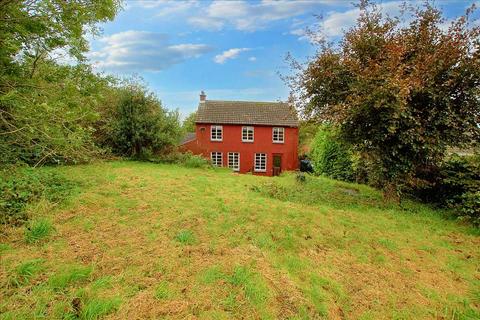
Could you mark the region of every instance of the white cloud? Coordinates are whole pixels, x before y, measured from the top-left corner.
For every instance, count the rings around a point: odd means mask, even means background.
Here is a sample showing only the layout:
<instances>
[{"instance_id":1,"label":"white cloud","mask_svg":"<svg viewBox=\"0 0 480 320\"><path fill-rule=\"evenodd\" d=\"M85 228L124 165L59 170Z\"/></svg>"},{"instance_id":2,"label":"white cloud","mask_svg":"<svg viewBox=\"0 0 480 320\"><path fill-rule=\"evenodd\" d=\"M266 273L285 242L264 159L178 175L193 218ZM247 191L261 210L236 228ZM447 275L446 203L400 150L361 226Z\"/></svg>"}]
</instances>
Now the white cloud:
<instances>
[{"instance_id":1,"label":"white cloud","mask_svg":"<svg viewBox=\"0 0 480 320\"><path fill-rule=\"evenodd\" d=\"M241 52L248 51L251 49L249 48L233 48L222 52L224 53L215 56L214 58L214 62L220 64L222 64L226 62L226 60L233 59L235 59Z\"/></svg>"},{"instance_id":2,"label":"white cloud","mask_svg":"<svg viewBox=\"0 0 480 320\"><path fill-rule=\"evenodd\" d=\"M252 62L254 62L258 59L254 56L250 57L247 59Z\"/></svg>"},{"instance_id":3,"label":"white cloud","mask_svg":"<svg viewBox=\"0 0 480 320\"><path fill-rule=\"evenodd\" d=\"M354 25L355 25L356 21L360 14L360 10L358 8L354 8L343 12L337 12L333 11L328 13L326 17L320 24L320 30L328 37L333 37L342 35L343 31L348 29ZM379 4L378 5L382 12L391 16L399 15L401 11L401 6L403 2L399 1L394 1L392 2L387 2Z\"/></svg>"},{"instance_id":4,"label":"white cloud","mask_svg":"<svg viewBox=\"0 0 480 320\"><path fill-rule=\"evenodd\" d=\"M157 12L156 16L161 17L166 17L170 16L177 15L180 13L186 12L193 8L198 6L199 5L197 0L180 1L172 0L167 0L169 1L164 1L164 3L161 7L160 11L158 12Z\"/></svg>"},{"instance_id":5,"label":"white cloud","mask_svg":"<svg viewBox=\"0 0 480 320\"><path fill-rule=\"evenodd\" d=\"M276 21L295 17L310 12L321 4L330 3L332 1L312 1L308 0L290 1L282 0L276 1L268 0L264 0L258 3L254 3L245 1L232 1L216 0L203 10L196 16L189 19L189 23L200 28L215 30L219 30L228 25L232 25L235 29L245 31L253 31L264 28L270 23Z\"/></svg>"},{"instance_id":6,"label":"white cloud","mask_svg":"<svg viewBox=\"0 0 480 320\"><path fill-rule=\"evenodd\" d=\"M211 30L216 31L221 30L224 26L224 22L219 20L208 18L210 17L206 17L196 16L198 17L193 17L188 19L188 22L196 27L203 29Z\"/></svg>"},{"instance_id":7,"label":"white cloud","mask_svg":"<svg viewBox=\"0 0 480 320\"><path fill-rule=\"evenodd\" d=\"M128 10L138 8L145 10L153 11L155 16L165 19L169 18L176 17L180 14L188 13L192 9L201 5L199 0L137 0L125 1L125 10Z\"/></svg>"},{"instance_id":8,"label":"white cloud","mask_svg":"<svg viewBox=\"0 0 480 320\"><path fill-rule=\"evenodd\" d=\"M96 66L105 69L112 69L118 71L134 72L147 71L159 71L167 68L175 64L181 63L189 59L196 58L212 50L212 48L204 44L194 44L190 43L176 44L170 44L168 36L166 34L151 32L130 30L103 37L98 40L102 48L89 54L89 58L94 62Z\"/></svg>"}]
</instances>

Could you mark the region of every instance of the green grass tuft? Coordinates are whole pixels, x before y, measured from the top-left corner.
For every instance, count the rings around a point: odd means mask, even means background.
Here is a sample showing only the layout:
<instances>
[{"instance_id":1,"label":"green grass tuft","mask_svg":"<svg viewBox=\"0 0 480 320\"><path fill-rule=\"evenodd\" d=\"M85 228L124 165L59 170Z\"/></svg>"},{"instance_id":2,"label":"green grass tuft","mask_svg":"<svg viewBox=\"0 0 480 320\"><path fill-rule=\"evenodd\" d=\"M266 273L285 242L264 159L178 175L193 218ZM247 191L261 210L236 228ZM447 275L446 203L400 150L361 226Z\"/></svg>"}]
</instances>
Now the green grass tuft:
<instances>
[{"instance_id":1,"label":"green grass tuft","mask_svg":"<svg viewBox=\"0 0 480 320\"><path fill-rule=\"evenodd\" d=\"M117 310L120 306L122 302L120 298L116 297L117 298L101 299L95 298L88 301L82 309L81 311L80 318L83 320L95 320L103 317Z\"/></svg>"},{"instance_id":2,"label":"green grass tuft","mask_svg":"<svg viewBox=\"0 0 480 320\"><path fill-rule=\"evenodd\" d=\"M182 230L175 236L175 240L183 244L187 245L191 245L195 243L196 241L196 240L195 236L191 230Z\"/></svg>"},{"instance_id":3,"label":"green grass tuft","mask_svg":"<svg viewBox=\"0 0 480 320\"><path fill-rule=\"evenodd\" d=\"M236 266L233 271L232 275L226 279L228 282L243 289L245 296L251 303L258 307L263 306L268 298L269 294L268 288L260 275L250 270L245 266Z\"/></svg>"},{"instance_id":4,"label":"green grass tuft","mask_svg":"<svg viewBox=\"0 0 480 320\"><path fill-rule=\"evenodd\" d=\"M49 220L45 219L35 220L30 223L26 226L25 233L25 241L30 244L39 242L48 237L52 233L54 229L52 224Z\"/></svg>"},{"instance_id":5,"label":"green grass tuft","mask_svg":"<svg viewBox=\"0 0 480 320\"><path fill-rule=\"evenodd\" d=\"M173 295L172 294L169 283L166 281L162 281L156 286L154 297L159 300L167 299L171 297Z\"/></svg>"},{"instance_id":6,"label":"green grass tuft","mask_svg":"<svg viewBox=\"0 0 480 320\"><path fill-rule=\"evenodd\" d=\"M52 289L57 290L61 290L67 288L71 284L87 280L90 276L94 268L90 266L69 266L59 273L53 276L49 280L49 284Z\"/></svg>"},{"instance_id":7,"label":"green grass tuft","mask_svg":"<svg viewBox=\"0 0 480 320\"><path fill-rule=\"evenodd\" d=\"M212 284L226 277L224 273L222 271L220 267L221 266L216 265L203 271L200 276L200 282L204 284Z\"/></svg>"},{"instance_id":8,"label":"green grass tuft","mask_svg":"<svg viewBox=\"0 0 480 320\"><path fill-rule=\"evenodd\" d=\"M18 287L29 283L30 279L36 275L37 273L43 269L42 262L43 264L43 259L36 259L27 261L19 265L15 268L15 273L10 279L11 285Z\"/></svg>"}]
</instances>

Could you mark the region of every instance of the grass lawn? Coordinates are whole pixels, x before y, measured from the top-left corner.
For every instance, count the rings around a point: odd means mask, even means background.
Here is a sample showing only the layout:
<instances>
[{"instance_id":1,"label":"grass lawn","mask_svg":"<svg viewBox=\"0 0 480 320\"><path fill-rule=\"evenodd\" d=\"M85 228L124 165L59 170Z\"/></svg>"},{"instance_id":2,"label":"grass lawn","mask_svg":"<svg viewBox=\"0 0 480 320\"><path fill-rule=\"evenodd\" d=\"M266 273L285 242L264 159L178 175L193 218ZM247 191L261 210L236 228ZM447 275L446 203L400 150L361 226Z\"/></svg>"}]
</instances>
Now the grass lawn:
<instances>
[{"instance_id":1,"label":"grass lawn","mask_svg":"<svg viewBox=\"0 0 480 320\"><path fill-rule=\"evenodd\" d=\"M26 226L2 228L0 251L0 319L137 319L150 318L229 319L480 319L480 235L474 229L444 218L443 213L415 203L405 203L400 207L383 205L379 192L364 186L342 183L323 178L308 177L305 183L297 182L293 174L272 178L234 174L222 169L191 169L178 166L131 162L112 162L91 165L40 169L56 170L79 182L79 187L65 203L55 206L45 200L29 208L33 220Z\"/></svg>"}]
</instances>

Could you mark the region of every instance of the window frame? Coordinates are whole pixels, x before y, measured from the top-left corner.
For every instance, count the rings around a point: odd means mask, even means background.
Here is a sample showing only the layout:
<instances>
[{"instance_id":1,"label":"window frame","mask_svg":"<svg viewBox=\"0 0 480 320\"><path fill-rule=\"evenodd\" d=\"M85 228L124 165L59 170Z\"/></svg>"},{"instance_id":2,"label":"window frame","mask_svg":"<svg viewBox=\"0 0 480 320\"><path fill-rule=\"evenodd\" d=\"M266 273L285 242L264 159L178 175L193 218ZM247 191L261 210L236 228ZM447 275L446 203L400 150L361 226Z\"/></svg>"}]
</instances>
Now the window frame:
<instances>
[{"instance_id":1,"label":"window frame","mask_svg":"<svg viewBox=\"0 0 480 320\"><path fill-rule=\"evenodd\" d=\"M283 127L273 127L272 130L272 142L274 143L278 143L280 144L285 143L285 128ZM282 140L275 140L275 132L276 130L280 130L281 132ZM277 132L277 137L278 139L279 132Z\"/></svg>"},{"instance_id":2,"label":"window frame","mask_svg":"<svg viewBox=\"0 0 480 320\"><path fill-rule=\"evenodd\" d=\"M213 166L218 167L223 167L223 154L222 152L214 151L210 153L210 159ZM220 165L217 165L216 163L218 159L216 158L215 162L213 158L213 153L214 155L215 153L217 158L219 153L220 157Z\"/></svg>"},{"instance_id":3,"label":"window frame","mask_svg":"<svg viewBox=\"0 0 480 320\"><path fill-rule=\"evenodd\" d=\"M255 153L254 156L254 172L267 172L267 170L268 158L267 153ZM264 169L257 169L257 155L263 155L264 157Z\"/></svg>"},{"instance_id":4,"label":"window frame","mask_svg":"<svg viewBox=\"0 0 480 320\"><path fill-rule=\"evenodd\" d=\"M242 126L242 137L241 135L242 142L254 142L255 130L254 126ZM248 129L251 128L252 134L252 139L250 140L248 139ZM247 139L244 139L244 130L247 130L246 132L247 134Z\"/></svg>"},{"instance_id":5,"label":"window frame","mask_svg":"<svg viewBox=\"0 0 480 320\"><path fill-rule=\"evenodd\" d=\"M227 164L228 168L232 169L233 171L238 172L240 171L240 152L228 152L227 155ZM230 162L231 158L229 157L233 156L237 155L237 166L230 166ZM233 163L235 163L235 160L233 160Z\"/></svg>"},{"instance_id":6,"label":"window frame","mask_svg":"<svg viewBox=\"0 0 480 320\"><path fill-rule=\"evenodd\" d=\"M210 141L223 141L223 126L221 125L211 125L210 128ZM216 131L216 137L214 140L213 136L214 128ZM220 138L218 138L218 134L217 130L220 130Z\"/></svg>"}]
</instances>

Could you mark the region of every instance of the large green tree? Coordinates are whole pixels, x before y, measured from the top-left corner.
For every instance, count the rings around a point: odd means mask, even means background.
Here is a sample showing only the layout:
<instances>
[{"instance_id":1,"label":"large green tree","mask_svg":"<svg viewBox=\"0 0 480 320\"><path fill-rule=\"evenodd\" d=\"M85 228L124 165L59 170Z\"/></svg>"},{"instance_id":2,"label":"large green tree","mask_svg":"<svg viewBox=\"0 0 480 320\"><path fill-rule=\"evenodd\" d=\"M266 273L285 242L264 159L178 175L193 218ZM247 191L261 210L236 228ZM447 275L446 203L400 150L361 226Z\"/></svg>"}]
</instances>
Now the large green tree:
<instances>
[{"instance_id":1,"label":"large green tree","mask_svg":"<svg viewBox=\"0 0 480 320\"><path fill-rule=\"evenodd\" d=\"M190 113L184 120L182 125L184 132L195 132L196 110L195 112Z\"/></svg>"},{"instance_id":2,"label":"large green tree","mask_svg":"<svg viewBox=\"0 0 480 320\"><path fill-rule=\"evenodd\" d=\"M64 162L74 163L85 160L97 151L93 145L91 137L93 122L98 115L96 108L102 101L102 91L108 84L108 79L94 74L84 60L84 53L89 49L85 35L99 32L96 24L113 19L121 4L116 0L27 0L23 1L3 0L0 4L0 152L2 156L0 163L20 161L35 165ZM57 60L60 54L74 60L71 64L60 64Z\"/></svg>"},{"instance_id":3,"label":"large green tree","mask_svg":"<svg viewBox=\"0 0 480 320\"><path fill-rule=\"evenodd\" d=\"M289 78L304 116L319 122L327 121L338 127L342 138L373 163L380 173L387 196L396 197L402 184L415 182L415 173L420 167L439 164L449 146L464 146L477 141L480 134L479 120L480 114L479 92L480 84L480 27L472 18L476 13L475 8L468 9L466 14L449 23L438 9L427 3L420 7L404 6L403 15L394 18L385 16L377 5L362 0L359 5L360 15L355 26L345 32L341 41L334 44L320 39L316 56L305 66L293 63L301 70L295 77ZM313 35L321 39L321 32Z\"/></svg>"},{"instance_id":4,"label":"large green tree","mask_svg":"<svg viewBox=\"0 0 480 320\"><path fill-rule=\"evenodd\" d=\"M150 93L144 88L137 84L129 84L119 89L120 93L118 102L114 107L106 116L110 118L105 122L106 146L109 146L115 154L134 157L143 157L160 152L165 151L177 144L181 131L181 127L178 111L169 111L164 108L156 96Z\"/></svg>"}]
</instances>

